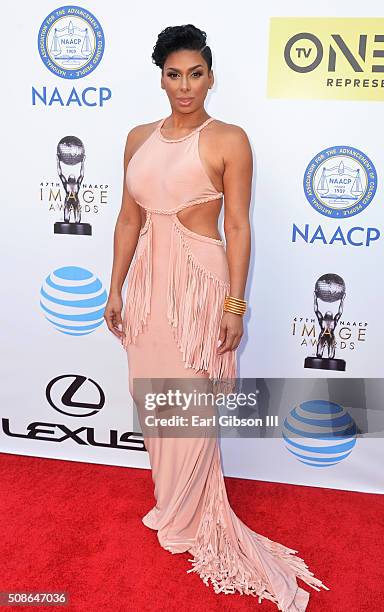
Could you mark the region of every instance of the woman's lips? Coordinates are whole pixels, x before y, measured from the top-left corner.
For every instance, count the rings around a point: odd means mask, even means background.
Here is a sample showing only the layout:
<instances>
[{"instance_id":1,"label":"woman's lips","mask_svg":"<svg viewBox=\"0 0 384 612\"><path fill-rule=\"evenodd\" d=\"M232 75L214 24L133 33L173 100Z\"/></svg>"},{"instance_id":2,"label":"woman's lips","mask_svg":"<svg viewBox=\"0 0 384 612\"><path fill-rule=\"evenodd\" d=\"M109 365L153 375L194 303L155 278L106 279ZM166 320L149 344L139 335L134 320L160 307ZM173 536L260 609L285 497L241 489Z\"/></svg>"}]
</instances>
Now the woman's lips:
<instances>
[{"instance_id":1,"label":"woman's lips","mask_svg":"<svg viewBox=\"0 0 384 612\"><path fill-rule=\"evenodd\" d=\"M190 98L178 98L178 103L184 106L185 106L189 105L192 101L194 99Z\"/></svg>"}]
</instances>

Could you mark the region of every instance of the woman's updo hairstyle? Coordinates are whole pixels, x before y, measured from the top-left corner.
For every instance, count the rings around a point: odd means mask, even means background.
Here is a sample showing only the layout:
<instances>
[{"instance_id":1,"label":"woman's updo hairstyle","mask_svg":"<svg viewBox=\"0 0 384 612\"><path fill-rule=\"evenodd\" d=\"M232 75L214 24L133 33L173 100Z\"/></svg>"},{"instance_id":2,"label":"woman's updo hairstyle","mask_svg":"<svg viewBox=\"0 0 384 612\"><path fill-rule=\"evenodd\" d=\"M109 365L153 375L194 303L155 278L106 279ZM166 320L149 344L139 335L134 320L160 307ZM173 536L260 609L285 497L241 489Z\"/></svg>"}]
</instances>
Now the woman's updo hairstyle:
<instances>
[{"instance_id":1,"label":"woman's updo hairstyle","mask_svg":"<svg viewBox=\"0 0 384 612\"><path fill-rule=\"evenodd\" d=\"M210 71L212 66L212 56L210 47L206 45L206 33L198 28L191 24L177 26L167 26L158 36L157 41L153 49L152 58L152 62L163 70L164 64L168 55L174 51L183 50L201 50L201 54L208 66L208 71Z\"/></svg>"}]
</instances>

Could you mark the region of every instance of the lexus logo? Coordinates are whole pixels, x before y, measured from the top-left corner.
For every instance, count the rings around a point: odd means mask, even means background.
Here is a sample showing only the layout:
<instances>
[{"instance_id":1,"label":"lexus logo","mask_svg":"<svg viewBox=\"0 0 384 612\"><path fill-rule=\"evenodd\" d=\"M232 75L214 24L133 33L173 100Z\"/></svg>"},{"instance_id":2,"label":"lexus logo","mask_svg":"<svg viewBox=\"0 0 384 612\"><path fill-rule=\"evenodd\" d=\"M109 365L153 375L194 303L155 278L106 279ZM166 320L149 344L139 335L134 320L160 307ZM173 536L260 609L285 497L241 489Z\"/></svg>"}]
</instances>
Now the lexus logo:
<instances>
[{"instance_id":1,"label":"lexus logo","mask_svg":"<svg viewBox=\"0 0 384 612\"><path fill-rule=\"evenodd\" d=\"M101 387L93 380L84 376L76 374L59 375L48 383L46 390L46 398L50 405L57 411L68 416L81 417L88 417L97 414L103 407L105 403L105 395ZM80 396L85 395L93 400L81 401L75 396Z\"/></svg>"}]
</instances>

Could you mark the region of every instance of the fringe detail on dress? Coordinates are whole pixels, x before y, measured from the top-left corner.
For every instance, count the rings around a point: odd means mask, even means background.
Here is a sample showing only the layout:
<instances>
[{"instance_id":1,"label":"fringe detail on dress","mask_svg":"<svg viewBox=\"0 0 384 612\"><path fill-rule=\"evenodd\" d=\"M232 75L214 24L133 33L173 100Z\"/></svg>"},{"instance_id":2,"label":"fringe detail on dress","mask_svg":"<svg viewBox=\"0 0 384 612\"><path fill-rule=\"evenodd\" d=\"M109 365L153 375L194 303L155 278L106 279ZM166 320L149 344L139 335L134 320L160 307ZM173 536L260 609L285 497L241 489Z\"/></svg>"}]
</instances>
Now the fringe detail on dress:
<instances>
[{"instance_id":1,"label":"fringe detail on dress","mask_svg":"<svg viewBox=\"0 0 384 612\"><path fill-rule=\"evenodd\" d=\"M241 548L241 541L237 540L237 546L229 536L223 511L224 503L221 492L221 487L225 487L223 476L217 475L217 467L214 466L205 499L206 503L199 528L196 542L188 551L195 557L189 560L193 567L186 572L196 572L207 586L211 583L216 593L233 593L237 591L241 594L251 595L258 598L259 603L264 599L268 599L275 603L279 609L285 612L286 608L281 607L275 594L271 591L271 587L255 566L253 562ZM303 559L292 555L296 551L255 532L243 524L247 531L255 541L255 549L262 547L272 555L285 562L297 577L319 592L321 587L330 590L310 572Z\"/></svg>"},{"instance_id":2,"label":"fringe detail on dress","mask_svg":"<svg viewBox=\"0 0 384 612\"><path fill-rule=\"evenodd\" d=\"M142 251L130 270L128 281L128 285L125 303L125 311L123 321L123 327L125 334L123 342L124 347L131 343L135 343L137 335L142 331L150 311L152 279L152 220L149 212L146 224L141 231L141 235L146 234L146 242Z\"/></svg>"},{"instance_id":3,"label":"fringe detail on dress","mask_svg":"<svg viewBox=\"0 0 384 612\"><path fill-rule=\"evenodd\" d=\"M326 590L330 589L323 584L322 580L315 578L313 572L309 571L308 566L302 558L296 556L297 550L291 549L260 534L253 532L252 535L263 547L273 555L285 561L289 567L293 570L296 576L317 591L320 591L320 586Z\"/></svg>"},{"instance_id":4,"label":"fringe detail on dress","mask_svg":"<svg viewBox=\"0 0 384 612\"><path fill-rule=\"evenodd\" d=\"M217 345L220 329L220 323L223 310L224 299L229 291L229 283L222 281L198 262L183 237L182 232L174 222L172 230L168 277L167 314L177 344L182 353L183 359L187 367L193 367L196 372L203 371L208 372L216 392L230 392L233 388L233 380L236 376L236 351L228 351L221 355L217 355Z\"/></svg>"}]
</instances>

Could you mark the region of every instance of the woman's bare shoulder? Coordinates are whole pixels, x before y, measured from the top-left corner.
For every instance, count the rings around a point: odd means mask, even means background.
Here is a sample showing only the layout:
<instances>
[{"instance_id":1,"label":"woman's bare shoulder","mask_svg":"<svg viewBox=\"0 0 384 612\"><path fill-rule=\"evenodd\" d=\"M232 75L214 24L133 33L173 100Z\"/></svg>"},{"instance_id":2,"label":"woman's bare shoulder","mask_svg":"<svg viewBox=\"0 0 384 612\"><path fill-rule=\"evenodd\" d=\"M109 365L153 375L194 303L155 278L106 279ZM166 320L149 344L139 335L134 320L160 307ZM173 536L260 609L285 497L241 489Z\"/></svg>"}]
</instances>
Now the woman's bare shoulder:
<instances>
[{"instance_id":1,"label":"woman's bare shoulder","mask_svg":"<svg viewBox=\"0 0 384 612\"><path fill-rule=\"evenodd\" d=\"M217 136L223 137L227 139L231 139L240 140L244 138L248 140L247 132L240 126L235 124L225 122L216 118L210 125L213 131L214 130Z\"/></svg>"},{"instance_id":2,"label":"woman's bare shoulder","mask_svg":"<svg viewBox=\"0 0 384 612\"><path fill-rule=\"evenodd\" d=\"M131 135L135 137L140 135L149 132L153 131L157 126L160 121L160 119L157 120L149 123L141 124L139 124L131 128L129 132L128 131L128 136Z\"/></svg>"},{"instance_id":3,"label":"woman's bare shoulder","mask_svg":"<svg viewBox=\"0 0 384 612\"><path fill-rule=\"evenodd\" d=\"M210 122L207 127L207 138L214 149L221 151L221 158L228 159L240 154L249 156L251 151L251 146L249 138L246 132L241 126L216 119L214 121Z\"/></svg>"},{"instance_id":4,"label":"woman's bare shoulder","mask_svg":"<svg viewBox=\"0 0 384 612\"><path fill-rule=\"evenodd\" d=\"M144 124L139 124L135 126L130 129L127 135L125 149L125 155L126 159L130 157L144 142L151 134L155 130L160 120L152 122Z\"/></svg>"}]
</instances>

